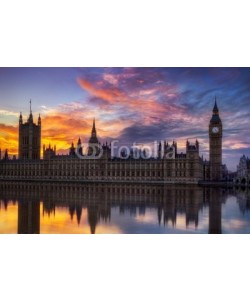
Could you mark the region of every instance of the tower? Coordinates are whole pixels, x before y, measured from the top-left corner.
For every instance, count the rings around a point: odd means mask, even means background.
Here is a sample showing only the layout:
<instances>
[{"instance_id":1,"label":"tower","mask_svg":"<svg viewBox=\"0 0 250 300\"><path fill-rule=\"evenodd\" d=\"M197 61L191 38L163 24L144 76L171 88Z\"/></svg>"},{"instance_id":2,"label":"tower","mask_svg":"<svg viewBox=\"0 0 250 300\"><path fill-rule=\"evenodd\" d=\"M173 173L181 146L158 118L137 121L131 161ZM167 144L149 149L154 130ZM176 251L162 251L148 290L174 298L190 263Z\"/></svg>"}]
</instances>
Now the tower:
<instances>
[{"instance_id":1,"label":"tower","mask_svg":"<svg viewBox=\"0 0 250 300\"><path fill-rule=\"evenodd\" d=\"M55 145L53 149L49 143L49 147L46 148L44 144L43 147L43 159L48 160L49 160L55 157L56 155L56 147Z\"/></svg>"},{"instance_id":2,"label":"tower","mask_svg":"<svg viewBox=\"0 0 250 300\"><path fill-rule=\"evenodd\" d=\"M39 114L39 117L37 126L33 121L33 116L31 108L31 99L30 101L30 112L29 117L26 123L23 123L23 120L22 113L20 113L19 122L19 159L40 159L41 139L41 118Z\"/></svg>"},{"instance_id":3,"label":"tower","mask_svg":"<svg viewBox=\"0 0 250 300\"><path fill-rule=\"evenodd\" d=\"M69 155L73 157L75 157L76 156L75 149L73 141L69 150Z\"/></svg>"},{"instance_id":4,"label":"tower","mask_svg":"<svg viewBox=\"0 0 250 300\"><path fill-rule=\"evenodd\" d=\"M82 155L83 157L83 152L82 143L80 137L79 137L77 145L77 151L81 157Z\"/></svg>"},{"instance_id":5,"label":"tower","mask_svg":"<svg viewBox=\"0 0 250 300\"><path fill-rule=\"evenodd\" d=\"M221 180L222 174L221 170L222 162L222 131L223 129L221 120L219 116L219 110L217 105L216 98L215 97L215 102L213 110L213 114L209 125L209 144L210 166L210 180L216 181Z\"/></svg>"},{"instance_id":6,"label":"tower","mask_svg":"<svg viewBox=\"0 0 250 300\"><path fill-rule=\"evenodd\" d=\"M95 118L93 121L93 125L90 140L89 138L88 151L88 155L91 156L98 156L100 152L100 144L98 140L96 131L95 122Z\"/></svg>"}]
</instances>

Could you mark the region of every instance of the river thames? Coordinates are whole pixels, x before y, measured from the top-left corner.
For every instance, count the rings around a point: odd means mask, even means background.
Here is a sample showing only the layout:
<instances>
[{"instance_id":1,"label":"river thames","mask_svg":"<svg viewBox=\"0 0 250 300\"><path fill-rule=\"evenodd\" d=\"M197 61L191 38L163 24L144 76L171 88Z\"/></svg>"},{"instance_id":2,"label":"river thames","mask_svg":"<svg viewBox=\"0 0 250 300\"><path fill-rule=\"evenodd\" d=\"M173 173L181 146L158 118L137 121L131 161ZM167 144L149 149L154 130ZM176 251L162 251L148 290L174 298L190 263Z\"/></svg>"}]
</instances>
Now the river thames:
<instances>
[{"instance_id":1,"label":"river thames","mask_svg":"<svg viewBox=\"0 0 250 300\"><path fill-rule=\"evenodd\" d=\"M231 189L191 186L157 185L135 184L108 184L98 183L74 184L50 183L52 184L1 182L0 187L0 233L17 233L66 234L115 233L142 234L215 233L250 233L250 189L245 188Z\"/></svg>"}]
</instances>

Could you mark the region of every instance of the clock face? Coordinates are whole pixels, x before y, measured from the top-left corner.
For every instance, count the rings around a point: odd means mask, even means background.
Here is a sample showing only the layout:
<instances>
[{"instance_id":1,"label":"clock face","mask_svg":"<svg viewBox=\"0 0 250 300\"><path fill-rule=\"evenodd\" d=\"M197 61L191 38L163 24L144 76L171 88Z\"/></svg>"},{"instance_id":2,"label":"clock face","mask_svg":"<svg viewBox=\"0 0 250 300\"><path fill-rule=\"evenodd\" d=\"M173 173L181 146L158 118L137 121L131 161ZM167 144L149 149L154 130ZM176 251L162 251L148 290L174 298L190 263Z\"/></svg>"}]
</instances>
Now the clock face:
<instances>
[{"instance_id":1,"label":"clock face","mask_svg":"<svg viewBox=\"0 0 250 300\"><path fill-rule=\"evenodd\" d=\"M217 127L213 127L212 130L213 133L218 133L219 132L219 128Z\"/></svg>"}]
</instances>

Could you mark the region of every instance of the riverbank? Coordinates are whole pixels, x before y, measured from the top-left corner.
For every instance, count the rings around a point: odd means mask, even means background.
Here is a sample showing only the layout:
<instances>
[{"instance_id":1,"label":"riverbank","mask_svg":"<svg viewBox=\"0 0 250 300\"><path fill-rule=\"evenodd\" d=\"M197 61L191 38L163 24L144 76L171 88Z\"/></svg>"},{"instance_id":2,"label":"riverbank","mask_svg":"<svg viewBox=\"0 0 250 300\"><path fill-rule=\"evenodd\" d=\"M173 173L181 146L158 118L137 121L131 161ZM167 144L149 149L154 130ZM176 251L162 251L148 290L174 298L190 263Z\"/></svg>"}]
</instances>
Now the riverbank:
<instances>
[{"instance_id":1,"label":"riverbank","mask_svg":"<svg viewBox=\"0 0 250 300\"><path fill-rule=\"evenodd\" d=\"M22 182L33 183L62 183L69 184L67 183L84 184L96 183L101 184L99 183L108 184L138 184L161 185L168 185L175 186L173 185L182 186L190 186L213 187L221 187L225 188L242 187L250 187L249 185L238 184L232 183L234 182L222 181L201 181L197 182L173 181L160 181L154 180L156 181L148 180L141 181L131 180L81 180L73 179L75 180L61 179L34 179L30 178L26 179L12 178L13 179L7 178L1 178L0 183L7 182L19 182L24 183Z\"/></svg>"},{"instance_id":2,"label":"riverbank","mask_svg":"<svg viewBox=\"0 0 250 300\"><path fill-rule=\"evenodd\" d=\"M167 181L153 180L155 181L149 180L142 180L138 181L134 180L85 180L69 179L71 180L65 179L34 179L30 178L26 179L12 178L13 179L7 178L2 179L1 177L0 182L30 182L39 183L37 182L44 183L79 183L77 184L91 183L95 184L96 183L101 183L108 184L106 183L115 184L113 183L122 184L159 184L180 185L188 185L197 186L199 182L189 182L171 181Z\"/></svg>"}]
</instances>

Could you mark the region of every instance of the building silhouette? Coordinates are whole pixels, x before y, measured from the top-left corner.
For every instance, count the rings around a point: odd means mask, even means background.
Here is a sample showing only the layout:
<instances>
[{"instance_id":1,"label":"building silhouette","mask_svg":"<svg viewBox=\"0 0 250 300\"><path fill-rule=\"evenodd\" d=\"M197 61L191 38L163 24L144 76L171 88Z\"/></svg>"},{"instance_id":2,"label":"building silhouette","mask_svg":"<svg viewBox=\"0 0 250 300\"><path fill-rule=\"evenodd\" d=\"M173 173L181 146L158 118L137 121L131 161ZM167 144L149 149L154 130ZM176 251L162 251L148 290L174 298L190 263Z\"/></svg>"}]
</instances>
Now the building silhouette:
<instances>
[{"instance_id":1,"label":"building silhouette","mask_svg":"<svg viewBox=\"0 0 250 300\"><path fill-rule=\"evenodd\" d=\"M56 146L43 147L43 159L40 159L41 135L41 119L39 114L38 125L34 124L32 112L30 106L30 114L27 122L23 124L22 114L20 115L19 124L19 155L18 159L12 160L5 156L0 162L0 179L43 180L76 181L118 181L159 182L189 184L196 184L203 180L207 180L218 181L222 179L222 123L220 119L216 98L209 127L210 161L205 161L200 155L200 149L198 139L193 144L187 139L186 146L186 152L179 153L176 140L170 143L166 141L158 142L156 156L149 157L142 151L137 151L136 157L132 151L127 157L124 153L119 157L112 156L111 147L108 143L101 145L97 137L96 123L94 119L88 146L85 154L82 145L80 137L75 147L73 141L68 155L56 155Z\"/></svg>"},{"instance_id":2,"label":"building silhouette","mask_svg":"<svg viewBox=\"0 0 250 300\"><path fill-rule=\"evenodd\" d=\"M43 157L46 161L47 160L54 158L56 155L56 147L55 145L53 149L49 143L49 145L47 148L44 144L43 149Z\"/></svg>"},{"instance_id":3,"label":"building silhouette","mask_svg":"<svg viewBox=\"0 0 250 300\"><path fill-rule=\"evenodd\" d=\"M24 123L22 113L20 113L19 122L19 151L18 156L20 160L39 160L40 158L41 144L41 119L40 114L38 120L38 124L33 123L33 116L31 108L31 100L30 102L30 113L27 122Z\"/></svg>"},{"instance_id":4,"label":"building silhouette","mask_svg":"<svg viewBox=\"0 0 250 300\"><path fill-rule=\"evenodd\" d=\"M219 111L216 100L215 98L215 103L214 105L212 118L211 118L209 126L209 146L210 168L210 179L214 181L217 181L222 179L222 133L223 129L221 120L219 115Z\"/></svg>"},{"instance_id":5,"label":"building silhouette","mask_svg":"<svg viewBox=\"0 0 250 300\"><path fill-rule=\"evenodd\" d=\"M244 155L240 158L237 168L237 170L235 178L234 177L235 184L245 186L249 185L250 187L250 158Z\"/></svg>"}]
</instances>

